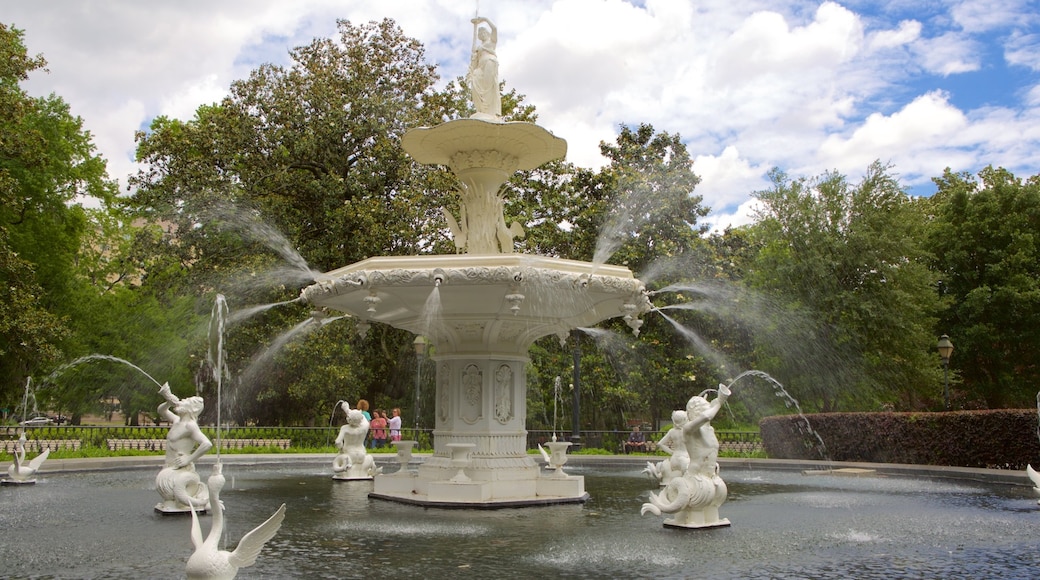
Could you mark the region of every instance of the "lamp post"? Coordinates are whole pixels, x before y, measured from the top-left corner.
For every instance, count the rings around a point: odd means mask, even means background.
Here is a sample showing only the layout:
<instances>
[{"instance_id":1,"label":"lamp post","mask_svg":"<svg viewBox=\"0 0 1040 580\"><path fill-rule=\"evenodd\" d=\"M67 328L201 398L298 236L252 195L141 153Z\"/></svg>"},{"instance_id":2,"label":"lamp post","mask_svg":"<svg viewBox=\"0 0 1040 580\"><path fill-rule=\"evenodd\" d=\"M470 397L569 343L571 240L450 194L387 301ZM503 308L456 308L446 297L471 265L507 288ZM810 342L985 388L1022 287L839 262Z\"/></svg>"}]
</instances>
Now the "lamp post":
<instances>
[{"instance_id":1,"label":"lamp post","mask_svg":"<svg viewBox=\"0 0 1040 580\"><path fill-rule=\"evenodd\" d=\"M417 361L416 366L416 377L414 407L414 419L415 437L418 442L419 438L420 418L420 395L421 373L421 364L428 347L428 341L424 336L418 335L413 342L413 346L416 354Z\"/></svg>"},{"instance_id":2,"label":"lamp post","mask_svg":"<svg viewBox=\"0 0 1040 580\"><path fill-rule=\"evenodd\" d=\"M950 358L954 347L948 335L944 334L939 339L937 345L937 349L940 355L944 370L944 404L946 410L950 410L949 383L948 378L948 370Z\"/></svg>"}]
</instances>

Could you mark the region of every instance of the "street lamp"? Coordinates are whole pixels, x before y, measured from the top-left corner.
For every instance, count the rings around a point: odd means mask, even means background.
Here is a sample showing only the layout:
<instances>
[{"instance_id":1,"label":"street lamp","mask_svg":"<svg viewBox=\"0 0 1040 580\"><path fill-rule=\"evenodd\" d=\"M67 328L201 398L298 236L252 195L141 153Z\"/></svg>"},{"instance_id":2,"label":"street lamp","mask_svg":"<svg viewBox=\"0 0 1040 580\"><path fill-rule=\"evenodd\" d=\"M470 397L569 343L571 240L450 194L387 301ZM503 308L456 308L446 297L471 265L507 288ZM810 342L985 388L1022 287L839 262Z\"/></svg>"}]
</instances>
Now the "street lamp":
<instances>
[{"instance_id":1,"label":"street lamp","mask_svg":"<svg viewBox=\"0 0 1040 580\"><path fill-rule=\"evenodd\" d=\"M948 335L944 334L939 339L937 346L938 351L940 355L944 370L944 404L946 410L950 410L948 371L949 363L954 346L950 340Z\"/></svg>"},{"instance_id":2,"label":"street lamp","mask_svg":"<svg viewBox=\"0 0 1040 580\"><path fill-rule=\"evenodd\" d=\"M414 409L414 417L415 437L418 442L419 437L420 417L420 395L421 373L421 363L429 344L427 339L419 334L412 343L417 357Z\"/></svg>"}]
</instances>

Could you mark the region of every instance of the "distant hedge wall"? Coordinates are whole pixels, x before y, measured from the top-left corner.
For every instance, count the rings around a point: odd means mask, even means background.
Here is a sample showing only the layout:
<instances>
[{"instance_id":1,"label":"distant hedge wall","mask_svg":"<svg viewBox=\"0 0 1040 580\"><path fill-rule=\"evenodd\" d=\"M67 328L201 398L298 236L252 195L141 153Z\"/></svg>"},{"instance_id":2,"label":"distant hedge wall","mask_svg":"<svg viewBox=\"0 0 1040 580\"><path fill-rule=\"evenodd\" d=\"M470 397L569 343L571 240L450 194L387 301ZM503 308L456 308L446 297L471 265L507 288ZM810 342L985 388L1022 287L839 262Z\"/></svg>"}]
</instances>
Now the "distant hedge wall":
<instances>
[{"instance_id":1,"label":"distant hedge wall","mask_svg":"<svg viewBox=\"0 0 1040 580\"><path fill-rule=\"evenodd\" d=\"M1000 410L923 413L837 413L779 416L768 417L760 421L761 438L768 457L788 459L827 459L837 461L941 465L1022 470L1028 463L1040 469L1040 440L1038 436L1038 412L1034 409L1004 409ZM826 450L822 453L814 433L823 441Z\"/></svg>"}]
</instances>

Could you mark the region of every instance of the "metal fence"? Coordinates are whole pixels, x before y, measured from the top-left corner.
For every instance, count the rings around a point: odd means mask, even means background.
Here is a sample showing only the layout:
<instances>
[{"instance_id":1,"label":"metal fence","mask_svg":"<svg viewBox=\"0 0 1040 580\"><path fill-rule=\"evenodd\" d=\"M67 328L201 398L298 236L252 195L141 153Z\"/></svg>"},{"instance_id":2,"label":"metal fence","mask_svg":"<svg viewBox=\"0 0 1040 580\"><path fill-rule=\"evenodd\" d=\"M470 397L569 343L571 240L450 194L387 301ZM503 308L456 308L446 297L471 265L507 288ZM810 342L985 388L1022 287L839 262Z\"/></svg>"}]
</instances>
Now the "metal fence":
<instances>
[{"instance_id":1,"label":"metal fence","mask_svg":"<svg viewBox=\"0 0 1040 580\"><path fill-rule=\"evenodd\" d=\"M720 450L744 453L753 453L762 451L762 444L760 434L754 431L714 430L720 444ZM623 445L631 432L618 430L608 431L597 431L593 430L580 432L580 447L602 449L614 453L620 453L624 452ZM528 448L533 448L552 440L553 431L533 430L528 432L527 441ZM658 441L666 434L667 430L655 431L644 431L645 441ZM556 432L557 440L566 441L571 441L571 433Z\"/></svg>"},{"instance_id":2,"label":"metal fence","mask_svg":"<svg viewBox=\"0 0 1040 580\"><path fill-rule=\"evenodd\" d=\"M161 450L169 427L140 426L34 426L25 428L28 450L33 451L82 448ZM248 447L280 449L318 449L333 446L339 431L339 426L323 427L228 427L220 429L220 437L225 448L241 448ZM744 453L753 453L763 450L759 432L715 430L722 450ZM600 448L612 453L621 453L629 432L620 430L608 431L581 431L579 444L580 448ZM434 430L403 428L402 439L419 441L416 451L428 451L433 448ZM18 426L0 426L0 451L5 451L17 438L22 428ZM527 448L532 449L553 439L554 432L545 430L532 430L527 432ZM646 441L656 441L663 437L666 431L645 431ZM217 438L216 427L205 426L201 429L214 443ZM556 432L557 440L571 441L571 433ZM126 441L141 441L135 445Z\"/></svg>"}]
</instances>

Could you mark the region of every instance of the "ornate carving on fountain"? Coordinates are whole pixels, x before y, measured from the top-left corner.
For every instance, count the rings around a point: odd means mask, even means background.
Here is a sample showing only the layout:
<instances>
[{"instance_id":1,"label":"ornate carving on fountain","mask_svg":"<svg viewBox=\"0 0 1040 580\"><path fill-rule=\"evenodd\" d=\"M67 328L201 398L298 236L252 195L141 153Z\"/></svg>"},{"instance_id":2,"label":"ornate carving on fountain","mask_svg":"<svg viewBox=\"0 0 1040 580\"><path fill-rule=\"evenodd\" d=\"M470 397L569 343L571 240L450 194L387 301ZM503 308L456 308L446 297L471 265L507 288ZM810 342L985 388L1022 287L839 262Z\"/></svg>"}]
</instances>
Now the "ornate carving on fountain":
<instances>
[{"instance_id":1,"label":"ornate carving on fountain","mask_svg":"<svg viewBox=\"0 0 1040 580\"><path fill-rule=\"evenodd\" d=\"M495 419L501 424L508 424L513 418L512 393L513 385L513 373L512 368L508 365L503 364L496 370L494 393L495 393L494 410Z\"/></svg>"},{"instance_id":2,"label":"ornate carving on fountain","mask_svg":"<svg viewBox=\"0 0 1040 580\"><path fill-rule=\"evenodd\" d=\"M519 160L516 155L494 150L472 150L456 152L450 157L448 163L449 167L454 173L458 174L471 169L493 169L505 172L510 175L516 171L519 165Z\"/></svg>"},{"instance_id":3,"label":"ornate carving on fountain","mask_svg":"<svg viewBox=\"0 0 1040 580\"><path fill-rule=\"evenodd\" d=\"M471 364L464 369L462 376L463 397L461 402L460 416L463 421L471 425L482 419L481 405L483 397L483 374L477 365Z\"/></svg>"}]
</instances>

